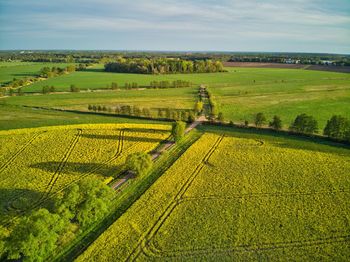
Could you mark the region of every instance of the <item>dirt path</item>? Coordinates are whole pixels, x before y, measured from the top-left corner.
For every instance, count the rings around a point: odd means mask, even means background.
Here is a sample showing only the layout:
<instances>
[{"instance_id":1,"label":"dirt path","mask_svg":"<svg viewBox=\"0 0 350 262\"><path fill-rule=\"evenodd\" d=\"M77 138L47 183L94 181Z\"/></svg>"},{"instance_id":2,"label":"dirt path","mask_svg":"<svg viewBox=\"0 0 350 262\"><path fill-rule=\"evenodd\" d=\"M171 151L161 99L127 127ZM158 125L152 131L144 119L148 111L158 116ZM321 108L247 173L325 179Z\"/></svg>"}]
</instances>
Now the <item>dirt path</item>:
<instances>
[{"instance_id":1,"label":"dirt path","mask_svg":"<svg viewBox=\"0 0 350 262\"><path fill-rule=\"evenodd\" d=\"M171 149L175 144L175 142L168 140L160 147L155 151L151 153L151 157L152 161L154 161L160 157L163 153ZM114 190L118 189L130 179L133 177L133 173L130 171L126 171L123 173L123 177L114 182L111 186ZM192 123L187 127L185 131L185 135L186 135L191 131L197 127L199 125L206 121L208 121L204 114L203 114L199 117Z\"/></svg>"}]
</instances>

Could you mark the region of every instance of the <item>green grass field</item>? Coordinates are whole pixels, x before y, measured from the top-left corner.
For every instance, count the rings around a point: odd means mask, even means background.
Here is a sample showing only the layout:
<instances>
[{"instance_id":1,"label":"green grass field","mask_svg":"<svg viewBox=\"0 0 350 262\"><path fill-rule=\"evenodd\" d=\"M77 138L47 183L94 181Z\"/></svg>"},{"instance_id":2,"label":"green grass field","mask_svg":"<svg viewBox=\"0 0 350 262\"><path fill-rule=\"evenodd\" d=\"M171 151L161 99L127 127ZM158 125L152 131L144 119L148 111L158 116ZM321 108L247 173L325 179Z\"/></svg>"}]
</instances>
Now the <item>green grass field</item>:
<instances>
[{"instance_id":1,"label":"green grass field","mask_svg":"<svg viewBox=\"0 0 350 262\"><path fill-rule=\"evenodd\" d=\"M11 97L0 100L0 104L17 105L38 106L86 110L89 104L112 106L125 104L132 105L136 105L140 107L153 108L163 108L192 109L198 96L198 88L172 88L170 89L163 89L155 90L151 89L139 90L127 90L105 91L94 92L74 93L53 94L47 95L23 96Z\"/></svg>"},{"instance_id":2,"label":"green grass field","mask_svg":"<svg viewBox=\"0 0 350 262\"><path fill-rule=\"evenodd\" d=\"M79 257L76 261L123 261L127 260L146 261L233 261L265 260L270 261L345 261L350 251L349 247L350 179L350 154L349 149L319 144L302 139L294 139L236 131L232 129L206 128L202 137L159 179L153 185L136 203L105 232Z\"/></svg>"},{"instance_id":3,"label":"green grass field","mask_svg":"<svg viewBox=\"0 0 350 262\"><path fill-rule=\"evenodd\" d=\"M36 76L39 74L41 68L46 67L68 67L66 66L70 64L64 63L44 63L40 62L36 63L32 62L1 62L0 65L0 84L13 80L13 78L19 79L27 77L31 77Z\"/></svg>"},{"instance_id":4,"label":"green grass field","mask_svg":"<svg viewBox=\"0 0 350 262\"><path fill-rule=\"evenodd\" d=\"M40 127L48 126L67 125L77 124L110 123L112 124L123 123L152 124L152 123L159 124L165 122L156 121L133 119L97 115L92 115L72 113L38 109L26 108L20 106L0 105L0 130L5 130L25 128Z\"/></svg>"},{"instance_id":5,"label":"green grass field","mask_svg":"<svg viewBox=\"0 0 350 262\"><path fill-rule=\"evenodd\" d=\"M338 83L349 82L349 75L340 73L287 69L243 68L227 68L228 72L224 73L181 74L165 75L150 75L136 74L114 73L104 72L97 67L86 71L75 72L71 74L49 79L48 81L35 83L27 87L25 91L32 92L41 92L44 85L53 85L59 91L68 91L71 84L75 85L82 89L101 89L110 87L111 83L115 82L122 87L126 83L136 82L140 85L148 85L152 81L159 81L166 80L170 81L177 80L184 80L189 81L195 84L206 84L210 86L231 86L242 87L245 92L248 87L255 87L261 85L271 85L278 86L283 88L287 85L292 87L309 85L314 86L332 85L332 83ZM281 82L283 79L284 83Z\"/></svg>"},{"instance_id":6,"label":"green grass field","mask_svg":"<svg viewBox=\"0 0 350 262\"><path fill-rule=\"evenodd\" d=\"M282 119L284 127L288 127L298 114L305 113L312 115L318 120L320 129L324 127L326 122L332 115L337 114L350 118L350 75L341 73L286 69L246 68L228 68L229 72L225 73L201 74L151 75L123 74L102 72L98 67L85 72L77 72L39 82L25 88L28 91L36 91L40 92L43 85L54 85L58 90L65 91L69 89L70 83L84 89L104 88L113 81L122 85L126 82L137 82L141 85L146 84L153 80L172 80L179 79L191 81L196 84L207 84L217 104L219 112L223 112L225 120L243 123L246 119L252 124L255 113L263 112L269 120L275 115L279 115ZM197 97L197 86L190 88L186 88L159 90L134 90L104 91L75 94L53 94L49 96L13 97L6 99L6 103L10 104L68 108L85 110L88 104L99 104L109 106L113 106L117 104L128 104L151 108L168 107L172 108L191 109Z\"/></svg>"},{"instance_id":7,"label":"green grass field","mask_svg":"<svg viewBox=\"0 0 350 262\"><path fill-rule=\"evenodd\" d=\"M298 114L305 113L313 116L318 120L319 126L322 130L326 123L333 115L338 114L350 118L350 83L346 83L332 88L325 87L318 90L309 90L306 88L302 91L293 92L280 90L272 93L268 92L264 93L263 91L255 93L255 90L251 90L249 94L234 94L235 87L211 88L214 100L217 101L218 111L223 113L226 120L231 120L235 122L242 123L246 120L253 124L255 114L259 112L263 112L269 121L276 115L280 116L283 122L284 127L288 127Z\"/></svg>"}]
</instances>

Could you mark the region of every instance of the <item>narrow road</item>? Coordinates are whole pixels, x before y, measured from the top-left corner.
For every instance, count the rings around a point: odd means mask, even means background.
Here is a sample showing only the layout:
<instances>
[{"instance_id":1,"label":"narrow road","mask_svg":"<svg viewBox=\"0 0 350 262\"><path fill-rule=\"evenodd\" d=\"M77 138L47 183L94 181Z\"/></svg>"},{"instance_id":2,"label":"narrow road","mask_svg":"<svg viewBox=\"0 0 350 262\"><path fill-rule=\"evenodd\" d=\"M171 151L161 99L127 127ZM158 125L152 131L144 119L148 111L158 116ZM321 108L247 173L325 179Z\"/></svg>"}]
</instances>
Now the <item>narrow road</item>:
<instances>
[{"instance_id":1,"label":"narrow road","mask_svg":"<svg viewBox=\"0 0 350 262\"><path fill-rule=\"evenodd\" d=\"M175 144L175 142L171 141L167 141L162 145L164 146L159 147L156 151L151 153L151 157L152 161L154 161L160 157L164 152L172 148ZM124 172L123 173L123 177L115 181L111 186L114 190L118 189L130 179L132 178L134 174L130 171L126 171ZM194 121L191 125L186 128L185 133L186 134L187 134L199 125L206 121L208 121L207 120L204 114L203 114Z\"/></svg>"}]
</instances>

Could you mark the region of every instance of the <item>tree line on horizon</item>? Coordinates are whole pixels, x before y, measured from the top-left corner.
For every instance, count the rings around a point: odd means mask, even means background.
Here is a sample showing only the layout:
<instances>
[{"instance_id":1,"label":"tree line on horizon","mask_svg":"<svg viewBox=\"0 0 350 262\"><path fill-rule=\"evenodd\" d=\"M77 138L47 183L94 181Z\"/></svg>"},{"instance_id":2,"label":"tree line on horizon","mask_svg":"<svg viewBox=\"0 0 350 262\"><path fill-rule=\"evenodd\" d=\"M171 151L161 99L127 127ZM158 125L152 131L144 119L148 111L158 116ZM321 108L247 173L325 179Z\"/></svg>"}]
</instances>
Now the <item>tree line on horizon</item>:
<instances>
[{"instance_id":1,"label":"tree line on horizon","mask_svg":"<svg viewBox=\"0 0 350 262\"><path fill-rule=\"evenodd\" d=\"M105 71L108 72L127 73L150 74L164 74L187 73L206 73L223 72L225 71L223 65L220 61L204 60L197 60L193 61L181 59L173 58L157 58L153 59L145 58L128 58L128 59L119 57L116 61L107 63L105 65Z\"/></svg>"}]
</instances>

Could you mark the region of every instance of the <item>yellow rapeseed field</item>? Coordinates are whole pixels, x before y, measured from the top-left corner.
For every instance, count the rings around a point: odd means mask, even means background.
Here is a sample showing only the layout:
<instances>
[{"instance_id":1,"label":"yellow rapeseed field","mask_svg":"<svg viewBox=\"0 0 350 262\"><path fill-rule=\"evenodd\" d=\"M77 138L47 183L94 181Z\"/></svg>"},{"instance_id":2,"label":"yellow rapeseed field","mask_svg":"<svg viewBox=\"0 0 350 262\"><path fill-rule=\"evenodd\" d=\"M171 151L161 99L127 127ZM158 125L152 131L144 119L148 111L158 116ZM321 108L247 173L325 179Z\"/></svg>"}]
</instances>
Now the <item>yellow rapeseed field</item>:
<instances>
[{"instance_id":1,"label":"yellow rapeseed field","mask_svg":"<svg viewBox=\"0 0 350 262\"><path fill-rule=\"evenodd\" d=\"M124 261L128 259L140 261L169 260L243 261L250 260L297 261L324 260L345 260L350 252L350 153L349 149L317 144L313 142L268 136L240 135L233 132L219 130L215 133L206 133L189 149L178 160L135 204L106 231L79 257L76 261Z\"/></svg>"},{"instance_id":2,"label":"yellow rapeseed field","mask_svg":"<svg viewBox=\"0 0 350 262\"><path fill-rule=\"evenodd\" d=\"M114 124L97 124L93 125L85 125L63 126L6 131L0 131L1 146L0 151L1 160L0 173L0 200L1 204L0 215L2 224L6 224L15 216L24 211L46 204L50 199L54 199L55 195L71 184L86 177L95 177L104 181L110 181L110 177L117 177L121 172L127 155L134 152L148 152L157 146L159 142L167 138L170 134L168 125Z\"/></svg>"}]
</instances>

